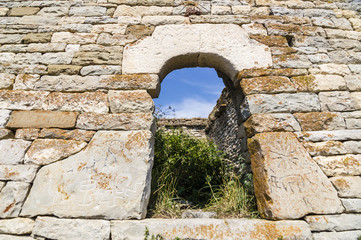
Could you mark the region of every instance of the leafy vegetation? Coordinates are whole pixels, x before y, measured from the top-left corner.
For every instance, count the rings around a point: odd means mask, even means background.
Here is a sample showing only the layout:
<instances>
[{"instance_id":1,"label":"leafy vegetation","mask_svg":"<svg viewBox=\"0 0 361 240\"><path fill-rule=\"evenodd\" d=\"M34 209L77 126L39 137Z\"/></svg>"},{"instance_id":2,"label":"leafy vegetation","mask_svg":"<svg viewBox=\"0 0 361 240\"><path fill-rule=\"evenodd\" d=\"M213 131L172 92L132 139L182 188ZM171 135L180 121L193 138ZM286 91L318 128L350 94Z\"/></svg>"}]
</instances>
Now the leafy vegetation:
<instances>
[{"instance_id":1,"label":"leafy vegetation","mask_svg":"<svg viewBox=\"0 0 361 240\"><path fill-rule=\"evenodd\" d=\"M212 142L192 137L184 133L180 130L174 130L169 132L159 129L156 134L155 151L155 160L152 175L152 191L151 200L149 206L149 215L155 217L173 218L180 217L183 211L190 208L200 208L218 212L220 217L252 217L256 216L256 209L254 199L242 185L237 175L226 169L226 165L223 160L224 154L216 149L218 148Z\"/></svg>"}]
</instances>

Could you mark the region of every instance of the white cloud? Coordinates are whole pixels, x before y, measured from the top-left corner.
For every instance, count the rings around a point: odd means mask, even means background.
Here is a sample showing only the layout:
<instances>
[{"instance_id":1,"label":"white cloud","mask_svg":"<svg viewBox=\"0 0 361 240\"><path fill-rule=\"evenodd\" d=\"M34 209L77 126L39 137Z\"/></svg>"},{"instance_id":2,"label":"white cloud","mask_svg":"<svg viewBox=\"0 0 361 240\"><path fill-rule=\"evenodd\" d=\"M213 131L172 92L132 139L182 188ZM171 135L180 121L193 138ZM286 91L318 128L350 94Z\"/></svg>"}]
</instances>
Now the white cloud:
<instances>
[{"instance_id":1,"label":"white cloud","mask_svg":"<svg viewBox=\"0 0 361 240\"><path fill-rule=\"evenodd\" d=\"M171 107L175 109L174 115L168 116L166 117L173 118L193 118L197 117L208 118L208 116L213 109L216 104L216 101L207 101L203 99L199 98L186 98L181 101L183 102L177 103L169 104Z\"/></svg>"}]
</instances>

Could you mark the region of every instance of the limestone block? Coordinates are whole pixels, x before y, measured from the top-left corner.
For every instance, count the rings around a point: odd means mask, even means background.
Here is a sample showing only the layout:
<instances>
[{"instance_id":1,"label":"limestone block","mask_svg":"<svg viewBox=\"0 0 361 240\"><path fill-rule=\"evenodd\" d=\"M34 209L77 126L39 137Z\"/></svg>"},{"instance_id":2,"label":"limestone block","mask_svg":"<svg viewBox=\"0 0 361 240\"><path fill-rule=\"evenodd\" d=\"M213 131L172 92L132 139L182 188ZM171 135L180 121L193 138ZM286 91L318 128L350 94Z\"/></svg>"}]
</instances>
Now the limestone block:
<instances>
[{"instance_id":1,"label":"limestone block","mask_svg":"<svg viewBox=\"0 0 361 240\"><path fill-rule=\"evenodd\" d=\"M40 26L48 25L57 25L60 19L59 17L38 16L23 16L18 23L20 24L24 24Z\"/></svg>"},{"instance_id":2,"label":"limestone block","mask_svg":"<svg viewBox=\"0 0 361 240\"><path fill-rule=\"evenodd\" d=\"M13 90L15 91L7 90L0 90L0 108L18 110L28 110L39 109L47 95L49 94L48 92L38 91L29 91Z\"/></svg>"},{"instance_id":3,"label":"limestone block","mask_svg":"<svg viewBox=\"0 0 361 240\"><path fill-rule=\"evenodd\" d=\"M141 22L142 16L138 16L134 17L130 16L119 16L118 19L117 23L120 24L135 24L133 25L140 24Z\"/></svg>"},{"instance_id":4,"label":"limestone block","mask_svg":"<svg viewBox=\"0 0 361 240\"><path fill-rule=\"evenodd\" d=\"M83 113L85 114L80 114L77 123L76 127L81 129L88 130L149 130L153 127L154 121L152 113L127 113L109 114L105 114Z\"/></svg>"},{"instance_id":5,"label":"limestone block","mask_svg":"<svg viewBox=\"0 0 361 240\"><path fill-rule=\"evenodd\" d=\"M38 15L44 16L43 15L51 17L61 17L67 15L69 11L69 7L61 7L56 6L52 7L44 7L39 11Z\"/></svg>"},{"instance_id":6,"label":"limestone block","mask_svg":"<svg viewBox=\"0 0 361 240\"><path fill-rule=\"evenodd\" d=\"M133 43L139 39L131 35L115 34L101 33L96 43L99 45L112 46L123 46L130 43ZM136 26L140 26L142 25L138 25Z\"/></svg>"},{"instance_id":7,"label":"limestone block","mask_svg":"<svg viewBox=\"0 0 361 240\"><path fill-rule=\"evenodd\" d=\"M20 139L28 140L32 140L37 139L39 135L40 129L34 128L23 128L21 129L17 129L15 134L15 138Z\"/></svg>"},{"instance_id":8,"label":"limestone block","mask_svg":"<svg viewBox=\"0 0 361 240\"><path fill-rule=\"evenodd\" d=\"M361 19L357 18L352 18L348 20L351 22L354 29L354 30L359 31L361 31Z\"/></svg>"},{"instance_id":9,"label":"limestone block","mask_svg":"<svg viewBox=\"0 0 361 240\"><path fill-rule=\"evenodd\" d=\"M354 129L361 128L361 119L357 118L348 118L350 119L345 119L346 125L348 129Z\"/></svg>"},{"instance_id":10,"label":"limestone block","mask_svg":"<svg viewBox=\"0 0 361 240\"><path fill-rule=\"evenodd\" d=\"M0 233L3 234L9 234L20 235L31 234L34 224L34 220L26 218L15 218L13 219L6 219L0 220Z\"/></svg>"},{"instance_id":11,"label":"limestone block","mask_svg":"<svg viewBox=\"0 0 361 240\"><path fill-rule=\"evenodd\" d=\"M323 64L319 65L320 70L325 73L327 74L331 74L342 75L342 76L347 75L351 73L349 68L344 64L338 64L331 63L327 64Z\"/></svg>"},{"instance_id":12,"label":"limestone block","mask_svg":"<svg viewBox=\"0 0 361 240\"><path fill-rule=\"evenodd\" d=\"M43 107L44 110L59 111L76 111L83 112L104 113L108 113L109 109L108 98L106 93L98 92L74 93L69 93L53 92L48 95Z\"/></svg>"},{"instance_id":13,"label":"limestone block","mask_svg":"<svg viewBox=\"0 0 361 240\"><path fill-rule=\"evenodd\" d=\"M348 152L346 147L344 143L337 141L327 141L325 142L315 142L317 143L309 142L304 142L303 144L306 149L311 156L323 156L336 155L350 153L354 153L352 152Z\"/></svg>"},{"instance_id":14,"label":"limestone block","mask_svg":"<svg viewBox=\"0 0 361 240\"><path fill-rule=\"evenodd\" d=\"M250 137L258 133L265 132L271 132L288 131L292 132L297 131L301 131L300 125L292 115L293 114L284 114L254 114L245 122L244 126L246 129L247 135Z\"/></svg>"},{"instance_id":15,"label":"limestone block","mask_svg":"<svg viewBox=\"0 0 361 240\"><path fill-rule=\"evenodd\" d=\"M219 24L239 24L239 25L243 24L247 24L251 22L251 21L250 17L246 16L228 15L191 15L190 17L189 15L190 22L193 24Z\"/></svg>"},{"instance_id":16,"label":"limestone block","mask_svg":"<svg viewBox=\"0 0 361 240\"><path fill-rule=\"evenodd\" d=\"M30 185L29 183L19 182L7 182L7 183L0 193L0 217L3 218L11 218L18 217L22 206L25 199L27 195Z\"/></svg>"},{"instance_id":17,"label":"limestone block","mask_svg":"<svg viewBox=\"0 0 361 240\"><path fill-rule=\"evenodd\" d=\"M346 199L341 199L342 203L346 210L346 212L351 212L360 213L361 211L361 199L350 199L344 198Z\"/></svg>"},{"instance_id":18,"label":"limestone block","mask_svg":"<svg viewBox=\"0 0 361 240\"><path fill-rule=\"evenodd\" d=\"M79 33L61 32L57 32L53 34L51 42L54 43L58 43L77 44L86 44L95 43L98 36L98 34L92 33Z\"/></svg>"},{"instance_id":19,"label":"limestone block","mask_svg":"<svg viewBox=\"0 0 361 240\"><path fill-rule=\"evenodd\" d=\"M66 44L62 43L32 43L30 44L29 44L26 50L28 51L26 52L61 52L65 50Z\"/></svg>"},{"instance_id":20,"label":"limestone block","mask_svg":"<svg viewBox=\"0 0 361 240\"><path fill-rule=\"evenodd\" d=\"M9 14L9 16L21 16L30 15L34 15L39 12L40 8L36 7L15 7L17 8L12 8Z\"/></svg>"},{"instance_id":21,"label":"limestone block","mask_svg":"<svg viewBox=\"0 0 361 240\"><path fill-rule=\"evenodd\" d=\"M119 5L116 10L113 16L113 17L126 16L136 16L155 15L172 15L173 9L173 7L168 7L148 6L135 6Z\"/></svg>"},{"instance_id":22,"label":"limestone block","mask_svg":"<svg viewBox=\"0 0 361 240\"><path fill-rule=\"evenodd\" d=\"M1 7L0 10L0 16L6 16L7 12L8 14L9 9L7 8Z\"/></svg>"},{"instance_id":23,"label":"limestone block","mask_svg":"<svg viewBox=\"0 0 361 240\"><path fill-rule=\"evenodd\" d=\"M10 64L15 62L15 57L17 56L13 53L0 53L0 60L2 63L3 64Z\"/></svg>"},{"instance_id":24,"label":"limestone block","mask_svg":"<svg viewBox=\"0 0 361 240\"><path fill-rule=\"evenodd\" d=\"M17 44L21 43L23 36L22 34L2 34L0 37L0 44Z\"/></svg>"},{"instance_id":25,"label":"limestone block","mask_svg":"<svg viewBox=\"0 0 361 240\"><path fill-rule=\"evenodd\" d=\"M346 111L355 110L355 105L352 101L350 92L336 91L338 92L323 92L319 93L319 97L322 111L326 112L331 111L336 111L334 112L341 111Z\"/></svg>"},{"instance_id":26,"label":"limestone block","mask_svg":"<svg viewBox=\"0 0 361 240\"><path fill-rule=\"evenodd\" d=\"M40 61L41 64L50 65L57 65L64 64L66 65L71 63L73 58L73 53L71 52L64 52L66 53L60 52L62 53L45 53L42 57Z\"/></svg>"},{"instance_id":27,"label":"limestone block","mask_svg":"<svg viewBox=\"0 0 361 240\"><path fill-rule=\"evenodd\" d=\"M155 26L173 24L185 24L189 22L189 18L182 16L144 16L143 18L142 16L141 24L147 25L151 25Z\"/></svg>"},{"instance_id":28,"label":"limestone block","mask_svg":"<svg viewBox=\"0 0 361 240\"><path fill-rule=\"evenodd\" d=\"M0 128L0 140L5 139L13 138L14 136L13 132L12 131L8 129L4 129Z\"/></svg>"},{"instance_id":29,"label":"limestone block","mask_svg":"<svg viewBox=\"0 0 361 240\"><path fill-rule=\"evenodd\" d=\"M314 159L321 168L326 175L329 176L350 175L361 175L361 155L355 155L347 154L349 155L339 156L333 156L325 157L321 156L317 157L314 157Z\"/></svg>"},{"instance_id":30,"label":"limestone block","mask_svg":"<svg viewBox=\"0 0 361 240\"><path fill-rule=\"evenodd\" d=\"M148 228L150 236L159 234L165 239L174 239L177 237L184 239L238 239L242 240L249 239L275 239L283 237L285 239L312 239L310 229L304 221L268 221L256 219L175 219L145 219L147 220L135 221L131 220L125 221L111 221L111 229L112 239L117 240L121 240L125 239L134 240L143 239L145 229Z\"/></svg>"},{"instance_id":31,"label":"limestone block","mask_svg":"<svg viewBox=\"0 0 361 240\"><path fill-rule=\"evenodd\" d=\"M302 132L296 133L297 135L301 140L308 141L316 142L321 141L329 141L333 140L337 141L356 140L361 140L361 130L336 130L332 131L317 131L311 132L313 131L307 132Z\"/></svg>"},{"instance_id":32,"label":"limestone block","mask_svg":"<svg viewBox=\"0 0 361 240\"><path fill-rule=\"evenodd\" d=\"M38 217L35 222L33 231L33 235L37 237L43 237L47 239L70 240L86 240L90 239L99 240L106 240L110 239L110 224L108 221L100 220L93 220L71 219L60 219L49 217Z\"/></svg>"},{"instance_id":33,"label":"limestone block","mask_svg":"<svg viewBox=\"0 0 361 240\"><path fill-rule=\"evenodd\" d=\"M261 24L253 23L249 23L251 24L246 24L242 25L242 28L245 29L246 32L251 35L263 35L263 36L267 35L267 31L263 25ZM250 7L248 6L238 6L241 7Z\"/></svg>"},{"instance_id":34,"label":"limestone block","mask_svg":"<svg viewBox=\"0 0 361 240\"><path fill-rule=\"evenodd\" d=\"M5 126L10 116L11 112L12 111L8 110L0 109L0 128L6 127Z\"/></svg>"},{"instance_id":35,"label":"limestone block","mask_svg":"<svg viewBox=\"0 0 361 240\"><path fill-rule=\"evenodd\" d=\"M341 177L334 177L330 179L334 185L337 190L340 197L346 197L353 198L351 197L357 198L361 198L361 177L357 176Z\"/></svg>"},{"instance_id":36,"label":"limestone block","mask_svg":"<svg viewBox=\"0 0 361 240\"><path fill-rule=\"evenodd\" d=\"M32 143L28 141L11 139L6 139L8 140L1 140L0 143L0 164L17 164L22 163L23 158L26 151Z\"/></svg>"},{"instance_id":37,"label":"limestone block","mask_svg":"<svg viewBox=\"0 0 361 240\"><path fill-rule=\"evenodd\" d=\"M58 75L62 74L69 75L77 75L79 74L82 67L81 66L69 65L49 65L48 67L48 71L49 75Z\"/></svg>"},{"instance_id":38,"label":"limestone block","mask_svg":"<svg viewBox=\"0 0 361 240\"><path fill-rule=\"evenodd\" d=\"M312 231L343 231L359 229L361 228L361 214L342 214L340 215L327 215L321 216L317 215L313 216L306 216L305 219L308 223Z\"/></svg>"},{"instance_id":39,"label":"limestone block","mask_svg":"<svg viewBox=\"0 0 361 240\"><path fill-rule=\"evenodd\" d=\"M346 83L343 77L338 75L322 75L318 74L316 75L303 76L295 77L294 77L290 80L296 85L298 90L301 91L308 91L315 92L336 90L345 90L346 88Z\"/></svg>"},{"instance_id":40,"label":"limestone block","mask_svg":"<svg viewBox=\"0 0 361 240\"><path fill-rule=\"evenodd\" d=\"M16 181L27 182L31 183L35 177L36 174L39 167L34 165L0 165L0 180L9 181Z\"/></svg>"},{"instance_id":41,"label":"limestone block","mask_svg":"<svg viewBox=\"0 0 361 240\"><path fill-rule=\"evenodd\" d=\"M23 207L22 216L49 215L53 214L59 217L73 218L78 217L86 218L93 217L108 219L139 219L145 217L150 191L150 174L153 161L152 157L153 139L151 131L98 131L85 150L64 160L43 167L37 175L30 193Z\"/></svg>"},{"instance_id":42,"label":"limestone block","mask_svg":"<svg viewBox=\"0 0 361 240\"><path fill-rule=\"evenodd\" d=\"M78 52L74 54L74 58L72 62L73 64L82 65L120 65L122 62L122 53L120 52L106 53L108 52ZM114 41L118 41L119 43L119 39L113 39ZM98 43L99 45L99 41L98 39ZM124 37L123 34L122 37ZM100 34L103 35L105 34Z\"/></svg>"},{"instance_id":43,"label":"limestone block","mask_svg":"<svg viewBox=\"0 0 361 240\"><path fill-rule=\"evenodd\" d=\"M343 143L348 153L358 154L361 153L361 141L347 141Z\"/></svg>"},{"instance_id":44,"label":"limestone block","mask_svg":"<svg viewBox=\"0 0 361 240\"><path fill-rule=\"evenodd\" d=\"M95 65L93 66L86 66L81 69L81 75L105 75L120 74L121 72L121 67L119 66L104 65L100 65L100 66Z\"/></svg>"},{"instance_id":45,"label":"limestone block","mask_svg":"<svg viewBox=\"0 0 361 240\"><path fill-rule=\"evenodd\" d=\"M267 77L245 78L241 80L241 86L244 93L248 95L249 94L270 93L296 92L296 89L294 85L290 80L290 79L286 77L272 76L267 76Z\"/></svg>"},{"instance_id":46,"label":"limestone block","mask_svg":"<svg viewBox=\"0 0 361 240\"><path fill-rule=\"evenodd\" d=\"M94 131L88 131L76 129L74 130L68 130L53 128L46 128L42 129L39 135L39 138L54 139L74 140L81 141L89 142L92 138L95 133Z\"/></svg>"},{"instance_id":47,"label":"limestone block","mask_svg":"<svg viewBox=\"0 0 361 240\"><path fill-rule=\"evenodd\" d=\"M348 231L344 232L327 232L313 233L313 239L316 240L341 240L350 239L354 239L356 240L360 235L361 237L361 231Z\"/></svg>"},{"instance_id":48,"label":"limestone block","mask_svg":"<svg viewBox=\"0 0 361 240\"><path fill-rule=\"evenodd\" d=\"M154 104L152 99L150 95L144 90L128 91L116 91L111 90L108 93L110 108L112 113L133 112L153 112L154 108Z\"/></svg>"},{"instance_id":49,"label":"limestone block","mask_svg":"<svg viewBox=\"0 0 361 240\"><path fill-rule=\"evenodd\" d=\"M310 113L295 113L294 115L297 120L300 124L302 129L302 131L313 131L328 130L332 130L345 129L346 127L344 119L342 118L340 114L336 113L328 112L312 112Z\"/></svg>"},{"instance_id":50,"label":"limestone block","mask_svg":"<svg viewBox=\"0 0 361 240\"><path fill-rule=\"evenodd\" d=\"M361 64L352 64L348 65L348 66L353 74L361 74Z\"/></svg>"},{"instance_id":51,"label":"limestone block","mask_svg":"<svg viewBox=\"0 0 361 240\"><path fill-rule=\"evenodd\" d=\"M347 84L348 89L351 91L360 91L361 89L361 75L348 75L344 77Z\"/></svg>"},{"instance_id":52,"label":"limestone block","mask_svg":"<svg viewBox=\"0 0 361 240\"><path fill-rule=\"evenodd\" d=\"M229 75L232 81L240 70L256 67L262 68L272 65L271 55L268 47L250 40L247 33L241 27L231 24L199 24L185 25L168 25L156 27L152 35L135 44L126 46L124 50L123 65L122 74L137 73L160 73L161 79L170 71L174 69L168 69L164 67L165 63L169 64L178 68L196 66L213 67ZM185 62L194 63L190 66L184 66Z\"/></svg>"},{"instance_id":53,"label":"limestone block","mask_svg":"<svg viewBox=\"0 0 361 240\"><path fill-rule=\"evenodd\" d=\"M119 34L125 34L125 33L127 26L128 25L120 24L103 24L99 25L92 25L92 29L91 32L96 33L102 33Z\"/></svg>"},{"instance_id":54,"label":"limestone block","mask_svg":"<svg viewBox=\"0 0 361 240\"><path fill-rule=\"evenodd\" d=\"M289 94L286 93L282 94L258 94L250 95L246 97L250 110L252 114L263 113L269 113L292 112L311 112L320 110L320 104L317 95L312 93L299 93Z\"/></svg>"},{"instance_id":55,"label":"limestone block","mask_svg":"<svg viewBox=\"0 0 361 240\"><path fill-rule=\"evenodd\" d=\"M13 111L9 121L7 124L7 127L12 128L48 128L52 127L65 128L74 128L78 113L72 112L62 112L40 111Z\"/></svg>"},{"instance_id":56,"label":"limestone block","mask_svg":"<svg viewBox=\"0 0 361 240\"><path fill-rule=\"evenodd\" d=\"M26 44L33 43L46 43L50 42L52 35L52 33L28 33L28 34L24 36L22 42Z\"/></svg>"},{"instance_id":57,"label":"limestone block","mask_svg":"<svg viewBox=\"0 0 361 240\"><path fill-rule=\"evenodd\" d=\"M106 7L96 6L83 6L79 7L71 7L69 13L70 16L102 16L106 15L106 11L107 9Z\"/></svg>"},{"instance_id":58,"label":"limestone block","mask_svg":"<svg viewBox=\"0 0 361 240\"><path fill-rule=\"evenodd\" d=\"M24 236L18 236L10 235L0 234L0 240L37 240L33 238L32 237Z\"/></svg>"},{"instance_id":59,"label":"limestone block","mask_svg":"<svg viewBox=\"0 0 361 240\"><path fill-rule=\"evenodd\" d=\"M308 56L302 55L288 55L284 56L273 56L274 67L279 68L309 68L313 65L312 64L307 57Z\"/></svg>"},{"instance_id":60,"label":"limestone block","mask_svg":"<svg viewBox=\"0 0 361 240\"><path fill-rule=\"evenodd\" d=\"M142 5L149 6L153 5L160 6L173 6L174 2L174 0L110 0L107 2L112 3L118 4L135 5Z\"/></svg>"},{"instance_id":61,"label":"limestone block","mask_svg":"<svg viewBox=\"0 0 361 240\"><path fill-rule=\"evenodd\" d=\"M337 213L342 212L343 208L334 188L322 171L312 159L293 133L261 133L248 140L248 145L251 156L254 185L258 208L262 217L273 219L298 219L310 213L318 214Z\"/></svg>"},{"instance_id":62,"label":"limestone block","mask_svg":"<svg viewBox=\"0 0 361 240\"><path fill-rule=\"evenodd\" d=\"M11 74L4 73L0 73L0 89L7 89L11 88L11 87L13 84L15 79L15 75Z\"/></svg>"},{"instance_id":63,"label":"limestone block","mask_svg":"<svg viewBox=\"0 0 361 240\"><path fill-rule=\"evenodd\" d=\"M27 164L46 165L60 160L68 157L80 151L85 148L87 144L82 141L69 140L51 139L36 139L33 143L27 152L24 159L25 163Z\"/></svg>"},{"instance_id":64,"label":"limestone block","mask_svg":"<svg viewBox=\"0 0 361 240\"><path fill-rule=\"evenodd\" d=\"M352 103L356 110L361 110L361 92L351 92L350 95Z\"/></svg>"}]
</instances>

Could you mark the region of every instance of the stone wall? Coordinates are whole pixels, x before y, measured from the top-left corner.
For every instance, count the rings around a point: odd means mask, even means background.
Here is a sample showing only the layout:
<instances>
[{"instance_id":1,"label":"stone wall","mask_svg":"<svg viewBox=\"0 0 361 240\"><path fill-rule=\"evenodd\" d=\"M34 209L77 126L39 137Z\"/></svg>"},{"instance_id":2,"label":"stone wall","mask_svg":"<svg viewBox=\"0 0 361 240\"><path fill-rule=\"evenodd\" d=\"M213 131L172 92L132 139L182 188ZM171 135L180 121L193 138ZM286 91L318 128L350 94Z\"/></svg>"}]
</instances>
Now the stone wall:
<instances>
[{"instance_id":1,"label":"stone wall","mask_svg":"<svg viewBox=\"0 0 361 240\"><path fill-rule=\"evenodd\" d=\"M299 0L280 1L268 0L228 0L190 1L168 0L0 0L0 239L111 239L138 239L148 225L152 234L162 233L167 239L179 237L233 239L275 239L279 237L286 239L356 239L361 233L361 124L361 9L359 1ZM197 66L212 67L228 76L232 84L227 88L242 109L235 109L247 135L256 197L262 218L281 221L212 220L208 221L181 220L182 224L160 220L128 220L145 218L150 191L150 176L153 160L153 140L154 126L152 97L157 97L163 77L173 69ZM155 223L161 224L162 228L153 227Z\"/></svg>"},{"instance_id":2,"label":"stone wall","mask_svg":"<svg viewBox=\"0 0 361 240\"><path fill-rule=\"evenodd\" d=\"M175 129L180 129L185 133L189 135L197 138L206 139L207 137L205 131L205 129L207 125L207 119L203 118L192 118L188 119L176 118L163 118L157 120L157 127L165 130L170 132L174 130Z\"/></svg>"}]
</instances>

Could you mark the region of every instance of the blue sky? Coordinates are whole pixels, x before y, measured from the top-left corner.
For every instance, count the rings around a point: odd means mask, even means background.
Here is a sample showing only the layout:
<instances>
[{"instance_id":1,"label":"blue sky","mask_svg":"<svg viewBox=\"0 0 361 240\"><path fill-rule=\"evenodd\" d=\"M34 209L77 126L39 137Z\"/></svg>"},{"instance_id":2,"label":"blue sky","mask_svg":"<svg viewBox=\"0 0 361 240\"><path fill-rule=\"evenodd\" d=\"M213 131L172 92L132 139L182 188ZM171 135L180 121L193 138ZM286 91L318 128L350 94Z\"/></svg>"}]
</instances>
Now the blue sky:
<instances>
[{"instance_id":1,"label":"blue sky","mask_svg":"<svg viewBox=\"0 0 361 240\"><path fill-rule=\"evenodd\" d=\"M185 69L176 70L168 74L162 83L161 90L159 98L154 100L156 107L162 106L163 111L170 106L175 110L174 114L167 117L184 118L202 117L207 118L215 105L224 87L222 79L218 77L216 71L211 68L183 68Z\"/></svg>"}]
</instances>

